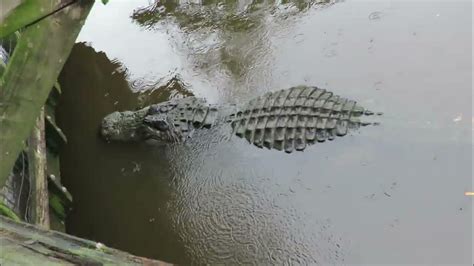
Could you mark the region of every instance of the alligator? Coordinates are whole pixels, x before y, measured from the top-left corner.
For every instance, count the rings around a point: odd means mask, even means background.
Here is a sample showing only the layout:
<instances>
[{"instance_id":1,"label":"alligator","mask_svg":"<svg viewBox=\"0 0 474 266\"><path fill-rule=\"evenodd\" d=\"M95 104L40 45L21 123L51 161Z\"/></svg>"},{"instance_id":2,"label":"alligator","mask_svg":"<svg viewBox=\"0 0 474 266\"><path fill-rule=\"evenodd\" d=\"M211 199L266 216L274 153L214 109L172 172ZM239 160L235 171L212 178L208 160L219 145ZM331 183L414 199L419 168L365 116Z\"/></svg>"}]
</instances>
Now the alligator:
<instances>
[{"instance_id":1,"label":"alligator","mask_svg":"<svg viewBox=\"0 0 474 266\"><path fill-rule=\"evenodd\" d=\"M202 129L207 129L230 123L232 130L232 135L247 139L249 143L261 148L282 150L288 153L295 151L302 151L309 145L347 135L349 131L364 126L377 123L364 122L359 119L363 116L374 115L374 112L365 109L352 100L341 97L321 88L309 86L298 86L267 93L250 101L242 106L232 105L210 105L204 99L193 97L174 99L145 107L136 111L113 112L103 119L100 128L100 134L106 141L119 141L123 142L138 141L165 143L182 143L191 137L194 131Z\"/></svg>"}]
</instances>

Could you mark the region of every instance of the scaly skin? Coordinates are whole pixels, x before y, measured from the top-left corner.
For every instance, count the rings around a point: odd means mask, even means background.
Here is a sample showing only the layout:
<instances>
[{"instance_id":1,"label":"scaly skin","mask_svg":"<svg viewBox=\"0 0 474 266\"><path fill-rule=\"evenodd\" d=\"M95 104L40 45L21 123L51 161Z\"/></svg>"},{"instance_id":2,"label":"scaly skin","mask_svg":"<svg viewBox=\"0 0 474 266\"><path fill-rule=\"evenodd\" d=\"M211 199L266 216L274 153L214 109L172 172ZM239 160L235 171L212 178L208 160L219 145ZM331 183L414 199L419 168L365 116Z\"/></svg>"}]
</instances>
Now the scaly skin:
<instances>
[{"instance_id":1,"label":"scaly skin","mask_svg":"<svg viewBox=\"0 0 474 266\"><path fill-rule=\"evenodd\" d=\"M214 106L207 104L205 100L192 97L172 100L147 107L134 112L115 112L104 118L101 128L101 134L105 139L113 141L141 141L154 140L158 142L170 143L183 142L197 129L215 127L222 123L231 123L233 130L233 134L246 139L257 147L264 147L271 149L283 150L288 153L304 150L308 145L333 139L337 136L344 136L352 129L369 124L358 120L361 116L374 114L358 105L353 101L340 97L328 91L314 87L299 86L283 90L267 93L250 101L245 105L240 107L232 106Z\"/></svg>"}]
</instances>

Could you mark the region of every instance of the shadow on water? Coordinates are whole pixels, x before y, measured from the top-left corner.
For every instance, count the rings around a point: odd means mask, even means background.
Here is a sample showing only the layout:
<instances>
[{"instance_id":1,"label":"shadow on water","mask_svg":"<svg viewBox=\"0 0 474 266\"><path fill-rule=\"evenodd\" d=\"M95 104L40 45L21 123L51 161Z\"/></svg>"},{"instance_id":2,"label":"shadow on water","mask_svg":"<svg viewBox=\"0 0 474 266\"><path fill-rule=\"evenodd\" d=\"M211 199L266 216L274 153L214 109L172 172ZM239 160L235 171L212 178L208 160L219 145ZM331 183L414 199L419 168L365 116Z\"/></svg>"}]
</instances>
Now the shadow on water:
<instances>
[{"instance_id":1,"label":"shadow on water","mask_svg":"<svg viewBox=\"0 0 474 266\"><path fill-rule=\"evenodd\" d=\"M58 123L68 137L68 143L61 151L61 169L65 184L74 196L74 209L67 219L68 233L99 241L109 245L145 256L180 262L184 260L181 247L172 231L164 229L169 226L165 205L169 197L168 183L169 167L166 161L155 155L150 157L150 147L135 145L109 145L98 138L98 126L105 115L116 110L135 109L149 103L148 101L159 102L174 97L191 96L178 79L173 79L164 87L154 90L143 98L143 95L132 93L125 78L127 72L120 63L110 61L104 53L98 52L83 43L78 43L74 47L61 75L60 81L64 89L58 108ZM133 231L126 232L122 228Z\"/></svg>"},{"instance_id":2,"label":"shadow on water","mask_svg":"<svg viewBox=\"0 0 474 266\"><path fill-rule=\"evenodd\" d=\"M187 145L149 147L142 144L118 144L106 143L99 139L97 130L102 118L112 111L136 109L151 102L159 102L174 97L182 97L191 95L178 79L172 79L167 86L158 88L147 95L132 93L125 79L126 73L120 63L110 61L105 55L82 43L77 43L74 48L60 78L64 90L58 109L58 122L68 137L68 143L61 151L61 167L64 183L74 196L74 208L67 221L68 233L94 240L140 255L180 263L245 263L268 262L276 263L293 262L306 263L342 261L343 252L339 250L342 239L337 239L331 231L331 221L322 220L304 221L303 216L291 205L266 192L272 185L267 173L246 173L245 165L252 165L253 157L241 156L255 148L245 144L243 152L233 143L222 144L216 137L217 132L198 132Z\"/></svg>"}]
</instances>

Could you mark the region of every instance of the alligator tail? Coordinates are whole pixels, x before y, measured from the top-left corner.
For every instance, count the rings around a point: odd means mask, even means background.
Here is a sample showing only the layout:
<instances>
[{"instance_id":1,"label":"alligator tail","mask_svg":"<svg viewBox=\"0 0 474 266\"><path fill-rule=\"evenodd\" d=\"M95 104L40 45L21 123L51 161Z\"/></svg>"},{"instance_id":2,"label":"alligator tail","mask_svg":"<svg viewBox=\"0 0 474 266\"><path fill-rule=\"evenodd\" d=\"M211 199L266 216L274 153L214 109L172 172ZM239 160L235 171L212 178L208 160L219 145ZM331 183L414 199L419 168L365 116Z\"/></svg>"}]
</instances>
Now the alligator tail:
<instances>
[{"instance_id":1,"label":"alligator tail","mask_svg":"<svg viewBox=\"0 0 474 266\"><path fill-rule=\"evenodd\" d=\"M261 148L283 150L288 153L295 151L302 151L309 145L347 135L349 131L368 125L378 125L380 122L367 122L359 120L363 116L382 115L365 109L354 101L335 95L329 91L315 87L299 86L283 90L268 93L249 102L242 111L235 114L232 124L234 134Z\"/></svg>"}]
</instances>

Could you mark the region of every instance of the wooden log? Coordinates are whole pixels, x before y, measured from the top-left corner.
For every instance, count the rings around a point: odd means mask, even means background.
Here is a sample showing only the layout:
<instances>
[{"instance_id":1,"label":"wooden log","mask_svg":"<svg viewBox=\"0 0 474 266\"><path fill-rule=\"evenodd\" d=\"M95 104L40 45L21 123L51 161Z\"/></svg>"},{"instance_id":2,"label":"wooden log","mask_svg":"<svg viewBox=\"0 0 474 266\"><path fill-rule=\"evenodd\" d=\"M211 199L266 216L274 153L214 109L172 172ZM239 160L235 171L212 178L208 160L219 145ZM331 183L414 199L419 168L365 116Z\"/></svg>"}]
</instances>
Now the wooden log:
<instances>
[{"instance_id":1,"label":"wooden log","mask_svg":"<svg viewBox=\"0 0 474 266\"><path fill-rule=\"evenodd\" d=\"M3 75L0 79L0 188L4 184L20 152L24 146L24 140L29 136L42 107L45 103L51 89L54 85L66 59L70 52L80 30L94 2L90 0L83 0L74 4L70 5L30 26L23 31L12 56Z\"/></svg>"},{"instance_id":2,"label":"wooden log","mask_svg":"<svg viewBox=\"0 0 474 266\"><path fill-rule=\"evenodd\" d=\"M128 253L107 247L100 243L95 242L79 238L55 231L44 230L30 224L14 221L5 217L0 216L0 245L1 249L0 256L0 265L101 265L105 264L118 265L158 265L162 266L169 265L168 263L135 256Z\"/></svg>"}]
</instances>

